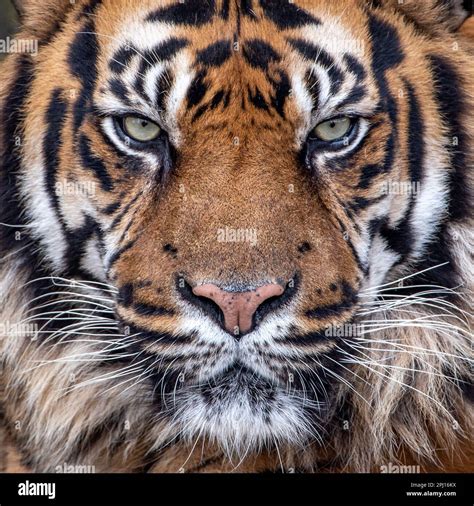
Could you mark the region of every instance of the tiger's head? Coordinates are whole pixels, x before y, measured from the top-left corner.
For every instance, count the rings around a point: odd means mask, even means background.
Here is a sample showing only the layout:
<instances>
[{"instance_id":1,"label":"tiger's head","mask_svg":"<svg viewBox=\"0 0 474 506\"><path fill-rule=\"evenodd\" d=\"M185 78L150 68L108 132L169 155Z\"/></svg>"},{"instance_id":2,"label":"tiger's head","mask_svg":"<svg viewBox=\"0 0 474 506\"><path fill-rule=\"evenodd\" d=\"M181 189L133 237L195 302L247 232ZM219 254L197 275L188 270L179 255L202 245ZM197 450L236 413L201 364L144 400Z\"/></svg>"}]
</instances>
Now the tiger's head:
<instances>
[{"instance_id":1,"label":"tiger's head","mask_svg":"<svg viewBox=\"0 0 474 506\"><path fill-rule=\"evenodd\" d=\"M41 322L33 343L18 346L24 357L49 363L22 373L22 388L34 375L51 388L67 392L56 401L63 407L79 399L85 415L65 416L64 430L84 424L71 445L78 448L95 427L121 422L128 402L143 420L137 439L156 449L176 438L187 441L204 438L233 456L277 445L325 444L331 421L340 416L342 389L351 389L354 363L362 362L381 319L370 320L382 295L395 304L399 279L406 279L404 290L431 283L448 291L472 280L472 264L451 254L457 237L461 251L472 238L465 223L472 218L467 167L473 163L473 139L468 127L473 95L472 46L454 33L466 16L458 2L426 0L420 13L414 2L312 1L144 1L114 0L69 2L50 0L48 12L28 1L23 7L24 32L39 39L39 55L9 60L19 73L14 99L24 101L19 107L3 92L19 128L22 146L7 156L18 158L14 213L20 216L32 246L26 246L34 269L27 280L34 296L30 321ZM464 227L457 235L446 224L455 222ZM461 331L458 342L467 345Z\"/></svg>"}]
</instances>

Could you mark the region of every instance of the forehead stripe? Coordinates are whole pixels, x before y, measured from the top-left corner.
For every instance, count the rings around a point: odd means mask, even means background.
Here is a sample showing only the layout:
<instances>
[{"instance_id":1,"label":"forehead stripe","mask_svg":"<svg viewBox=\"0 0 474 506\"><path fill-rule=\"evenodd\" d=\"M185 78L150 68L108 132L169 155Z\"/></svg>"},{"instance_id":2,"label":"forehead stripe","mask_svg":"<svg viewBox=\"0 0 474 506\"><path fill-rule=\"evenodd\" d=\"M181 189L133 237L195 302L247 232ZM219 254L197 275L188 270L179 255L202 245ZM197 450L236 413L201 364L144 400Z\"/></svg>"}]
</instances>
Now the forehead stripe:
<instances>
[{"instance_id":1,"label":"forehead stripe","mask_svg":"<svg viewBox=\"0 0 474 506\"><path fill-rule=\"evenodd\" d=\"M321 24L320 20L314 17L306 11L293 4L288 1L260 0L260 5L265 16L269 19L280 29L289 29L300 28L311 23L317 25Z\"/></svg>"},{"instance_id":2,"label":"forehead stripe","mask_svg":"<svg viewBox=\"0 0 474 506\"><path fill-rule=\"evenodd\" d=\"M165 107L165 100L169 91L172 86L173 82L173 78L167 70L166 70L160 74L155 83L156 97L155 104L159 112L160 111L164 111Z\"/></svg>"},{"instance_id":3,"label":"forehead stripe","mask_svg":"<svg viewBox=\"0 0 474 506\"><path fill-rule=\"evenodd\" d=\"M171 37L164 42L157 45L152 48L140 53L141 58L140 67L138 71L141 75L145 74L151 67L160 62L166 62L170 60L182 49L189 45L189 41L184 38Z\"/></svg>"},{"instance_id":4,"label":"forehead stripe","mask_svg":"<svg viewBox=\"0 0 474 506\"><path fill-rule=\"evenodd\" d=\"M137 49L132 45L127 43L126 45L115 52L112 58L109 63L109 68L115 73L122 73L125 69L128 64L134 56L138 54Z\"/></svg>"},{"instance_id":5,"label":"forehead stripe","mask_svg":"<svg viewBox=\"0 0 474 506\"><path fill-rule=\"evenodd\" d=\"M302 39L289 38L288 41L301 56L315 64L317 64L325 69L331 81L332 89L332 93L336 94L340 88L344 79L344 75L337 65L332 57L322 48Z\"/></svg>"},{"instance_id":6,"label":"forehead stripe","mask_svg":"<svg viewBox=\"0 0 474 506\"><path fill-rule=\"evenodd\" d=\"M196 61L201 64L212 67L219 67L229 59L231 55L231 44L230 40L223 39L216 42L199 51L197 54L197 58Z\"/></svg>"},{"instance_id":7,"label":"forehead stripe","mask_svg":"<svg viewBox=\"0 0 474 506\"><path fill-rule=\"evenodd\" d=\"M240 0L240 9L243 15L251 19L255 20L258 18L257 17L253 8L253 1L251 0Z\"/></svg>"},{"instance_id":8,"label":"forehead stripe","mask_svg":"<svg viewBox=\"0 0 474 506\"><path fill-rule=\"evenodd\" d=\"M339 105L340 108L350 105L354 105L360 101L365 97L367 92L366 88L362 85L357 85L352 89L348 95Z\"/></svg>"},{"instance_id":9,"label":"forehead stripe","mask_svg":"<svg viewBox=\"0 0 474 506\"><path fill-rule=\"evenodd\" d=\"M250 65L255 68L259 68L264 71L268 70L269 65L273 62L277 63L281 60L280 56L271 45L259 39L246 40L243 46L243 56Z\"/></svg>"},{"instance_id":10,"label":"forehead stripe","mask_svg":"<svg viewBox=\"0 0 474 506\"><path fill-rule=\"evenodd\" d=\"M366 77L366 72L362 64L358 60L358 59L351 55L347 53L343 57L344 62L346 65L348 70L356 76L359 81L363 81Z\"/></svg>"},{"instance_id":11,"label":"forehead stripe","mask_svg":"<svg viewBox=\"0 0 474 506\"><path fill-rule=\"evenodd\" d=\"M144 90L146 73L156 64L162 62L166 62L170 60L182 49L189 45L188 39L172 37L164 42L159 44L153 48L141 53L141 59L139 68L137 72L137 76L134 87L136 91L146 98L147 98Z\"/></svg>"},{"instance_id":12,"label":"forehead stripe","mask_svg":"<svg viewBox=\"0 0 474 506\"><path fill-rule=\"evenodd\" d=\"M120 100L127 105L131 105L128 95L128 90L126 86L118 79L113 79L109 80L109 88L112 93Z\"/></svg>"},{"instance_id":13,"label":"forehead stripe","mask_svg":"<svg viewBox=\"0 0 474 506\"><path fill-rule=\"evenodd\" d=\"M199 104L203 99L208 89L208 87L204 80L207 74L205 70L201 70L194 79L189 88L187 94L187 105L189 109Z\"/></svg>"},{"instance_id":14,"label":"forehead stripe","mask_svg":"<svg viewBox=\"0 0 474 506\"><path fill-rule=\"evenodd\" d=\"M222 6L219 14L222 19L227 20L229 16L229 1L231 0L223 0L222 2Z\"/></svg>"},{"instance_id":15,"label":"forehead stripe","mask_svg":"<svg viewBox=\"0 0 474 506\"><path fill-rule=\"evenodd\" d=\"M209 23L213 19L215 12L215 0L188 0L184 3L179 2L167 7L159 9L148 15L146 20L150 22L160 22L185 25L200 26Z\"/></svg>"}]
</instances>

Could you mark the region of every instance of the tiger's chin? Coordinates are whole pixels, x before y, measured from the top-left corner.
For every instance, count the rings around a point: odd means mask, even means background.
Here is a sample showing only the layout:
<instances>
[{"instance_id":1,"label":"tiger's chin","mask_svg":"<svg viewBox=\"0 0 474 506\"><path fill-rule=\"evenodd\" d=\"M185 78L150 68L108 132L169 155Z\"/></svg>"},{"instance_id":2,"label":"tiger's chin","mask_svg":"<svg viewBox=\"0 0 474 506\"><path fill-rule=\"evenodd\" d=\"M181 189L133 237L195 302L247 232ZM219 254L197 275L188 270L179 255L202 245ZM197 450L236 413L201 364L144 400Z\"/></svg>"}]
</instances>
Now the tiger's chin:
<instances>
[{"instance_id":1,"label":"tiger's chin","mask_svg":"<svg viewBox=\"0 0 474 506\"><path fill-rule=\"evenodd\" d=\"M177 393L172 412L172 422L180 433L180 437L190 445L195 444L197 440L205 439L212 445L216 445L233 461L263 450L283 446L302 447L312 440L321 438L322 429L318 421L323 410L323 404L314 399L309 398L307 392L293 391L289 388L273 384L253 371L241 365L234 365L223 373L202 385L185 387Z\"/></svg>"}]
</instances>

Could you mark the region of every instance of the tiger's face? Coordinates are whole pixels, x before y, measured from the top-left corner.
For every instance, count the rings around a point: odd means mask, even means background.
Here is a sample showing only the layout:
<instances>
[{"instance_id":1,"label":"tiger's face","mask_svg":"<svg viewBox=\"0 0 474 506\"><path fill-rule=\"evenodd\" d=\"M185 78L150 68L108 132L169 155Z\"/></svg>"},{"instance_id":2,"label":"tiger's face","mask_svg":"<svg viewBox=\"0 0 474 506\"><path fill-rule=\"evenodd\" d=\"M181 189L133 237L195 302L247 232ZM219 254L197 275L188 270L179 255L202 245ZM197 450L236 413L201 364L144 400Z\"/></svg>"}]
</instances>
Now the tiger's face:
<instances>
[{"instance_id":1,"label":"tiger's face","mask_svg":"<svg viewBox=\"0 0 474 506\"><path fill-rule=\"evenodd\" d=\"M330 330L357 323L362 308L376 295L378 287L399 275L423 253L446 209L444 134L436 104L433 69L438 67L426 44L394 9L370 7L368 2L308 2L148 1L102 0L91 14L85 6L68 13L68 21L39 55L28 106L24 151L27 168L22 177L22 189L33 230L43 247L46 262L56 275L96 280L113 303L105 305L121 331L128 356L123 366L137 370L142 387L157 405L155 410L190 436L198 434L239 445L260 444L277 439L292 442L318 435L333 385L343 379L345 366L339 358L343 345ZM430 122L425 121L423 110L433 112ZM413 191L395 191L407 184Z\"/></svg>"}]
</instances>

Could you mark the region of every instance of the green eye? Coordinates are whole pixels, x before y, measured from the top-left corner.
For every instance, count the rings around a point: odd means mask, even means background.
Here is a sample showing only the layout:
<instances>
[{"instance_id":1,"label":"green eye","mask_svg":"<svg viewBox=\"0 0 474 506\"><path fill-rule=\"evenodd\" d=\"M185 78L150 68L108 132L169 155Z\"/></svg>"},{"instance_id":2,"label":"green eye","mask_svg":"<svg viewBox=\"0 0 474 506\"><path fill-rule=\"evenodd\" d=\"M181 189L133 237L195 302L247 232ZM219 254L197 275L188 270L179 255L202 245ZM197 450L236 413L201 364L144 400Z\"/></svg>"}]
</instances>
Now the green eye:
<instances>
[{"instance_id":1,"label":"green eye","mask_svg":"<svg viewBox=\"0 0 474 506\"><path fill-rule=\"evenodd\" d=\"M155 123L142 117L132 116L126 116L123 120L123 129L126 135L127 135L134 140L140 142L149 142L154 140L161 134L161 128Z\"/></svg>"},{"instance_id":2,"label":"green eye","mask_svg":"<svg viewBox=\"0 0 474 506\"><path fill-rule=\"evenodd\" d=\"M319 124L314 128L312 133L312 137L326 142L330 142L340 140L349 133L353 124L353 120L348 117L341 117L325 121Z\"/></svg>"}]
</instances>

